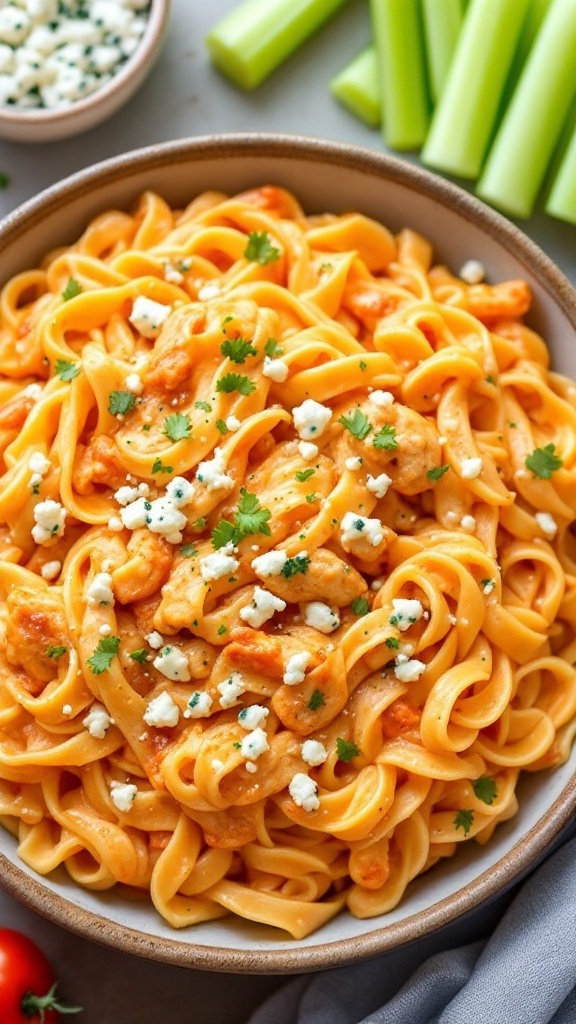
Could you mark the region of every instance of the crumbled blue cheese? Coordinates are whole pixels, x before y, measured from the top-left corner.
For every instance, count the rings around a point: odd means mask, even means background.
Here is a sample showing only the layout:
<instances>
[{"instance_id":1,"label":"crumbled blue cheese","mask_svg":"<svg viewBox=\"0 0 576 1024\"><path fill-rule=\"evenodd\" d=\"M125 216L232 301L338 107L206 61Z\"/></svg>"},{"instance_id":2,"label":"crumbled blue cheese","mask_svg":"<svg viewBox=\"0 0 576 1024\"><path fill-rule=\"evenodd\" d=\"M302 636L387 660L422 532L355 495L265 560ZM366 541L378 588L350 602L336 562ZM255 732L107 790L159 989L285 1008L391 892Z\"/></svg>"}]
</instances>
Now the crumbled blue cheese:
<instances>
[{"instance_id":1,"label":"crumbled blue cheese","mask_svg":"<svg viewBox=\"0 0 576 1024\"><path fill-rule=\"evenodd\" d=\"M403 632L418 621L419 621L423 614L423 606L419 599L392 598L393 613L389 622Z\"/></svg>"},{"instance_id":2,"label":"crumbled blue cheese","mask_svg":"<svg viewBox=\"0 0 576 1024\"><path fill-rule=\"evenodd\" d=\"M321 742L313 739L307 739L302 743L301 750L302 759L311 766L318 766L326 761L328 754L326 749Z\"/></svg>"},{"instance_id":3,"label":"crumbled blue cheese","mask_svg":"<svg viewBox=\"0 0 576 1024\"><path fill-rule=\"evenodd\" d=\"M318 794L318 788L315 782L305 773L296 773L292 778L288 787L290 795L295 804L310 812L318 810L320 806L320 802Z\"/></svg>"},{"instance_id":4,"label":"crumbled blue cheese","mask_svg":"<svg viewBox=\"0 0 576 1024\"><path fill-rule=\"evenodd\" d=\"M332 416L332 410L312 399L306 399L301 405L292 409L293 420L294 426L300 438L309 441L320 436L326 428Z\"/></svg>"},{"instance_id":5,"label":"crumbled blue cheese","mask_svg":"<svg viewBox=\"0 0 576 1024\"><path fill-rule=\"evenodd\" d=\"M535 515L535 519L542 532L549 538L552 538L557 534L558 526L552 515L548 512L537 512Z\"/></svg>"},{"instance_id":6,"label":"crumbled blue cheese","mask_svg":"<svg viewBox=\"0 0 576 1024\"><path fill-rule=\"evenodd\" d=\"M110 793L112 801L118 810L124 813L128 813L132 808L133 804L138 792L137 786L129 783L121 783L116 781L112 781L110 787Z\"/></svg>"},{"instance_id":7,"label":"crumbled blue cheese","mask_svg":"<svg viewBox=\"0 0 576 1024\"><path fill-rule=\"evenodd\" d=\"M152 300L145 296L138 296L134 301L132 309L128 319L143 337L153 339L157 337L164 323L172 311L172 307Z\"/></svg>"},{"instance_id":8,"label":"crumbled blue cheese","mask_svg":"<svg viewBox=\"0 0 576 1024\"><path fill-rule=\"evenodd\" d=\"M143 383L139 374L135 373L129 373L125 380L125 385L126 389L135 395L140 395L143 390Z\"/></svg>"},{"instance_id":9,"label":"crumbled blue cheese","mask_svg":"<svg viewBox=\"0 0 576 1024\"><path fill-rule=\"evenodd\" d=\"M118 504L125 506L135 501L141 497L146 498L149 494L149 487L147 483L143 482L136 486L130 486L126 485L121 487L114 493L114 497Z\"/></svg>"},{"instance_id":10,"label":"crumbled blue cheese","mask_svg":"<svg viewBox=\"0 0 576 1024\"><path fill-rule=\"evenodd\" d=\"M381 521L376 518L369 518L361 516L351 512L347 512L342 519L341 528L341 543L345 550L349 551L360 539L367 539L371 545L376 547L381 543L384 537L384 530Z\"/></svg>"},{"instance_id":11,"label":"crumbled blue cheese","mask_svg":"<svg viewBox=\"0 0 576 1024\"><path fill-rule=\"evenodd\" d=\"M286 663L283 678L283 682L288 685L295 685L301 683L305 677L305 670L309 664L312 658L312 653L308 651L302 651L291 656Z\"/></svg>"},{"instance_id":12,"label":"crumbled blue cheese","mask_svg":"<svg viewBox=\"0 0 576 1024\"><path fill-rule=\"evenodd\" d=\"M277 383L283 383L288 376L289 370L286 364L280 359L274 359L266 355L264 359L264 364L262 372L265 377L267 377Z\"/></svg>"},{"instance_id":13,"label":"crumbled blue cheese","mask_svg":"<svg viewBox=\"0 0 576 1024\"><path fill-rule=\"evenodd\" d=\"M58 577L61 571L62 563L56 559L52 561L49 561L43 564L41 570L41 575L43 579L50 581Z\"/></svg>"},{"instance_id":14,"label":"crumbled blue cheese","mask_svg":"<svg viewBox=\"0 0 576 1024\"><path fill-rule=\"evenodd\" d=\"M267 718L269 714L269 709L261 705L253 704L242 709L238 714L238 722L245 730L254 730L260 726Z\"/></svg>"},{"instance_id":15,"label":"crumbled blue cheese","mask_svg":"<svg viewBox=\"0 0 576 1024\"><path fill-rule=\"evenodd\" d=\"M237 431L241 425L241 421L233 414L231 414L226 418L225 423L228 431L233 432Z\"/></svg>"},{"instance_id":16,"label":"crumbled blue cheese","mask_svg":"<svg viewBox=\"0 0 576 1024\"><path fill-rule=\"evenodd\" d=\"M230 490L234 485L234 481L232 477L226 473L227 468L226 461L220 448L215 448L213 454L213 459L201 462L198 466L196 473L196 479L203 484L211 491L221 489Z\"/></svg>"},{"instance_id":17,"label":"crumbled blue cheese","mask_svg":"<svg viewBox=\"0 0 576 1024\"><path fill-rule=\"evenodd\" d=\"M395 661L394 672L395 676L400 682L409 683L417 680L427 667L425 663L417 659L410 659L406 654L399 654Z\"/></svg>"},{"instance_id":18,"label":"crumbled blue cheese","mask_svg":"<svg viewBox=\"0 0 576 1024\"><path fill-rule=\"evenodd\" d=\"M171 645L165 645L159 652L157 656L153 661L153 666L167 678L173 681L186 681L191 678L189 669L188 660L185 654L177 648Z\"/></svg>"},{"instance_id":19,"label":"crumbled blue cheese","mask_svg":"<svg viewBox=\"0 0 576 1024\"><path fill-rule=\"evenodd\" d=\"M157 631L153 631L145 637L146 640L150 647L158 651L164 644L164 639L161 634Z\"/></svg>"},{"instance_id":20,"label":"crumbled blue cheese","mask_svg":"<svg viewBox=\"0 0 576 1024\"><path fill-rule=\"evenodd\" d=\"M31 472L31 476L29 482L31 488L35 488L42 482L43 478L51 468L51 461L41 452L33 452L29 459L28 466Z\"/></svg>"},{"instance_id":21,"label":"crumbled blue cheese","mask_svg":"<svg viewBox=\"0 0 576 1024\"><path fill-rule=\"evenodd\" d=\"M109 573L101 572L96 574L89 586L87 592L87 599L90 604L95 605L106 605L113 606L115 601L114 594L112 588L112 577Z\"/></svg>"},{"instance_id":22,"label":"crumbled blue cheese","mask_svg":"<svg viewBox=\"0 0 576 1024\"><path fill-rule=\"evenodd\" d=\"M300 441L297 445L298 450L302 458L306 461L313 461L318 456L319 452L318 446L311 442L307 441Z\"/></svg>"},{"instance_id":23,"label":"crumbled blue cheese","mask_svg":"<svg viewBox=\"0 0 576 1024\"><path fill-rule=\"evenodd\" d=\"M265 752L270 749L268 742L267 735L263 728L257 727L242 739L240 751L242 756L247 759L256 760Z\"/></svg>"},{"instance_id":24,"label":"crumbled blue cheese","mask_svg":"<svg viewBox=\"0 0 576 1024\"><path fill-rule=\"evenodd\" d=\"M234 556L235 548L233 544L229 543L224 547L215 552L200 559L200 569L203 580L207 582L219 579L225 576L230 575L239 567L239 562Z\"/></svg>"},{"instance_id":25,"label":"crumbled blue cheese","mask_svg":"<svg viewBox=\"0 0 576 1024\"><path fill-rule=\"evenodd\" d=\"M369 474L367 478L366 485L367 489L374 494L379 499L384 498L393 479L383 472L383 473L376 477Z\"/></svg>"},{"instance_id":26,"label":"crumbled blue cheese","mask_svg":"<svg viewBox=\"0 0 576 1024\"><path fill-rule=\"evenodd\" d=\"M239 614L241 619L254 628L259 628L263 623L272 618L276 611L283 611L286 607L286 602L267 591L257 586L255 586L251 603L240 610Z\"/></svg>"},{"instance_id":27,"label":"crumbled blue cheese","mask_svg":"<svg viewBox=\"0 0 576 1024\"><path fill-rule=\"evenodd\" d=\"M470 457L462 460L461 465L461 475L463 479L475 479L481 474L483 462L481 457Z\"/></svg>"},{"instance_id":28,"label":"crumbled blue cheese","mask_svg":"<svg viewBox=\"0 0 576 1024\"><path fill-rule=\"evenodd\" d=\"M54 538L63 536L64 532L67 513L62 504L51 499L36 503L33 512L36 525L31 530L32 537L36 544L41 545L45 544Z\"/></svg>"},{"instance_id":29,"label":"crumbled blue cheese","mask_svg":"<svg viewBox=\"0 0 576 1024\"><path fill-rule=\"evenodd\" d=\"M165 280L176 285L183 283L184 279L184 275L175 263L167 259L163 264L164 276Z\"/></svg>"},{"instance_id":30,"label":"crumbled blue cheese","mask_svg":"<svg viewBox=\"0 0 576 1024\"><path fill-rule=\"evenodd\" d=\"M246 691L246 682L241 673L233 670L232 675L216 686L220 696L219 702L222 708L227 708L235 706L238 702L238 698Z\"/></svg>"},{"instance_id":31,"label":"crumbled blue cheese","mask_svg":"<svg viewBox=\"0 0 576 1024\"><path fill-rule=\"evenodd\" d=\"M391 392L380 390L374 390L369 396L369 401L379 408L388 408L392 406L395 400L393 395Z\"/></svg>"},{"instance_id":32,"label":"crumbled blue cheese","mask_svg":"<svg viewBox=\"0 0 576 1024\"><path fill-rule=\"evenodd\" d=\"M340 619L337 611L326 604L318 601L307 603L304 607L304 619L306 624L325 634L331 633L340 626Z\"/></svg>"},{"instance_id":33,"label":"crumbled blue cheese","mask_svg":"<svg viewBox=\"0 0 576 1024\"><path fill-rule=\"evenodd\" d=\"M461 528L467 532L471 533L475 532L476 528L476 520L473 515L468 514L461 518L460 523Z\"/></svg>"},{"instance_id":34,"label":"crumbled blue cheese","mask_svg":"<svg viewBox=\"0 0 576 1024\"><path fill-rule=\"evenodd\" d=\"M171 543L179 543L182 538L182 531L187 522L186 517L178 508L170 498L166 495L150 501L143 497L130 502L127 506L121 509L120 520L125 528L132 530L146 526L149 530L162 536Z\"/></svg>"},{"instance_id":35,"label":"crumbled blue cheese","mask_svg":"<svg viewBox=\"0 0 576 1024\"><path fill-rule=\"evenodd\" d=\"M83 724L86 728L91 736L98 739L104 739L109 726L115 722L102 704L94 704L87 715L83 720Z\"/></svg>"},{"instance_id":36,"label":"crumbled blue cheese","mask_svg":"<svg viewBox=\"0 0 576 1024\"><path fill-rule=\"evenodd\" d=\"M363 461L362 456L351 456L345 460L345 464L346 468L350 471L358 471L362 467Z\"/></svg>"},{"instance_id":37,"label":"crumbled blue cheese","mask_svg":"<svg viewBox=\"0 0 576 1024\"><path fill-rule=\"evenodd\" d=\"M279 575L288 559L286 552L279 550L274 550L265 553L252 560L251 565L257 575L265 578Z\"/></svg>"},{"instance_id":38,"label":"crumbled blue cheese","mask_svg":"<svg viewBox=\"0 0 576 1024\"><path fill-rule=\"evenodd\" d=\"M484 264L480 261L476 259L469 259L464 262L459 271L458 276L466 283L472 285L481 283L485 279L486 272Z\"/></svg>"},{"instance_id":39,"label":"crumbled blue cheese","mask_svg":"<svg viewBox=\"0 0 576 1024\"><path fill-rule=\"evenodd\" d=\"M192 502L194 498L194 487L185 477L177 476L172 479L167 485L166 490L166 495L176 508L181 508Z\"/></svg>"},{"instance_id":40,"label":"crumbled blue cheese","mask_svg":"<svg viewBox=\"0 0 576 1024\"><path fill-rule=\"evenodd\" d=\"M165 727L175 727L178 723L180 715L180 711L178 706L167 691L163 691L149 702L143 714L143 719L148 725L160 728Z\"/></svg>"},{"instance_id":41,"label":"crumbled blue cheese","mask_svg":"<svg viewBox=\"0 0 576 1024\"><path fill-rule=\"evenodd\" d=\"M188 700L186 709L183 713L183 718L200 718L209 716L213 703L213 699L210 694L204 691L195 691Z\"/></svg>"},{"instance_id":42,"label":"crumbled blue cheese","mask_svg":"<svg viewBox=\"0 0 576 1024\"><path fill-rule=\"evenodd\" d=\"M483 582L483 594L487 595L491 594L494 589L496 585L496 581L493 579L488 579Z\"/></svg>"}]
</instances>

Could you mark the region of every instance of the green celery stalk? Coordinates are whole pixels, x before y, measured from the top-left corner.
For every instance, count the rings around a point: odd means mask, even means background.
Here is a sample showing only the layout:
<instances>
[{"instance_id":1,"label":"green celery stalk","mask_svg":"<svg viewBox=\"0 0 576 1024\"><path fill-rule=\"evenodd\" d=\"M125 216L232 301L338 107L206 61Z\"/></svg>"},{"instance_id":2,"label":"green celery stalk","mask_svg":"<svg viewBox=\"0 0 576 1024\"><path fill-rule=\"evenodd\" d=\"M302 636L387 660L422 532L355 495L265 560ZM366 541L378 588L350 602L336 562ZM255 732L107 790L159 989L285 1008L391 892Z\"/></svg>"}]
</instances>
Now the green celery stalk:
<instances>
[{"instance_id":1,"label":"green celery stalk","mask_svg":"<svg viewBox=\"0 0 576 1024\"><path fill-rule=\"evenodd\" d=\"M464 10L461 0L422 0L423 23L430 91L433 102L437 103L441 95L462 25Z\"/></svg>"},{"instance_id":2,"label":"green celery stalk","mask_svg":"<svg viewBox=\"0 0 576 1024\"><path fill-rule=\"evenodd\" d=\"M427 89L423 44L418 0L370 0L373 34L377 57L385 141L392 149L405 150L419 148L426 135L429 119L429 103Z\"/></svg>"},{"instance_id":3,"label":"green celery stalk","mask_svg":"<svg viewBox=\"0 0 576 1024\"><path fill-rule=\"evenodd\" d=\"M324 22L346 4L349 0L247 0L224 17L207 35L206 44L212 61L216 67L241 89L252 90L260 84Z\"/></svg>"},{"instance_id":4,"label":"green celery stalk","mask_svg":"<svg viewBox=\"0 0 576 1024\"><path fill-rule=\"evenodd\" d=\"M506 85L503 102L503 106L506 107L517 83L531 48L536 38L548 9L552 0L529 0L528 8Z\"/></svg>"},{"instance_id":5,"label":"green celery stalk","mask_svg":"<svg viewBox=\"0 0 576 1024\"><path fill-rule=\"evenodd\" d=\"M379 127L381 120L381 110L379 81L376 51L373 46L369 46L359 54L337 75L330 81L329 86L331 93L345 106L359 118L372 127Z\"/></svg>"},{"instance_id":6,"label":"green celery stalk","mask_svg":"<svg viewBox=\"0 0 576 1024\"><path fill-rule=\"evenodd\" d=\"M529 218L576 92L576 0L553 0L543 21L491 149L478 186L478 195L514 216Z\"/></svg>"},{"instance_id":7,"label":"green celery stalk","mask_svg":"<svg viewBox=\"0 0 576 1024\"><path fill-rule=\"evenodd\" d=\"M529 0L470 0L441 97L435 111L422 154L422 162L447 173L466 178L476 178L480 172L484 157L489 144L507 76L514 54Z\"/></svg>"},{"instance_id":8,"label":"green celery stalk","mask_svg":"<svg viewBox=\"0 0 576 1024\"><path fill-rule=\"evenodd\" d=\"M545 212L552 216L576 224L576 128L575 126L569 143L563 155L558 169L553 179L548 198L545 204Z\"/></svg>"}]
</instances>

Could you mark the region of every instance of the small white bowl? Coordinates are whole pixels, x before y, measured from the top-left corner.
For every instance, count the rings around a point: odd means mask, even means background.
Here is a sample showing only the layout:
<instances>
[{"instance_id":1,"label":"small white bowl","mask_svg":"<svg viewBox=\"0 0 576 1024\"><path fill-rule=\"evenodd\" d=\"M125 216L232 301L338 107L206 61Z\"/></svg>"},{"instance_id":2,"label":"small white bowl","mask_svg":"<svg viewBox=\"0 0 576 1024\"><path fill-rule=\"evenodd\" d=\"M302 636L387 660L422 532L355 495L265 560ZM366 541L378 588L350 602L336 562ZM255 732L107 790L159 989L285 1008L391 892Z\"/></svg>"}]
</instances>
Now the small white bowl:
<instances>
[{"instance_id":1,"label":"small white bowl","mask_svg":"<svg viewBox=\"0 0 576 1024\"><path fill-rule=\"evenodd\" d=\"M107 119L128 101L147 77L160 53L164 41L170 13L170 0L152 0L145 30L138 47L113 77L92 94L64 109L49 110L44 108L20 109L14 106L0 106L0 137L17 142L36 143L54 141L82 133Z\"/></svg>"}]
</instances>

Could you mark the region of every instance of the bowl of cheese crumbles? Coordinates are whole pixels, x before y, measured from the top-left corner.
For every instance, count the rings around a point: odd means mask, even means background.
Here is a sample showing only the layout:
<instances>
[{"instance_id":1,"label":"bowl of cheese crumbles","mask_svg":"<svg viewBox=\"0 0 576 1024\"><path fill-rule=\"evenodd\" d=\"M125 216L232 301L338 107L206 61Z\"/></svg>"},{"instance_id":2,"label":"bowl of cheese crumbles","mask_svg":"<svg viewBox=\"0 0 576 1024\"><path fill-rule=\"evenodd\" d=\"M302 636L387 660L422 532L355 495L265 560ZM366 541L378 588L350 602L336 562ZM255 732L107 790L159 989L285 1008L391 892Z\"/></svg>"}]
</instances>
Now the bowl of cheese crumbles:
<instances>
[{"instance_id":1,"label":"bowl of cheese crumbles","mask_svg":"<svg viewBox=\"0 0 576 1024\"><path fill-rule=\"evenodd\" d=\"M46 142L71 136L92 128L110 116L130 98L150 71L161 49L169 16L169 0L0 0L0 137L21 142Z\"/></svg>"}]
</instances>

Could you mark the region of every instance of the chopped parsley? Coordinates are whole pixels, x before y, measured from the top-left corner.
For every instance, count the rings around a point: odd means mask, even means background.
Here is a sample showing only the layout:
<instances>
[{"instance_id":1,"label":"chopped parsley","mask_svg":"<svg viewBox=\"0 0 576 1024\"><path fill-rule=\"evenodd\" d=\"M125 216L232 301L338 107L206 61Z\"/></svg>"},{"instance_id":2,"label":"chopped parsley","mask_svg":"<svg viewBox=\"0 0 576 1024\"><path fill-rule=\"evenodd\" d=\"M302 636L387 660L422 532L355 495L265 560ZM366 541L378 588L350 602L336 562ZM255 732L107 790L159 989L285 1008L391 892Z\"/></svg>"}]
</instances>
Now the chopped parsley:
<instances>
[{"instance_id":1,"label":"chopped parsley","mask_svg":"<svg viewBox=\"0 0 576 1024\"><path fill-rule=\"evenodd\" d=\"M184 557L189 558L194 556L198 554L198 551L192 543L188 543L180 546L180 551Z\"/></svg>"},{"instance_id":2,"label":"chopped parsley","mask_svg":"<svg viewBox=\"0 0 576 1024\"><path fill-rule=\"evenodd\" d=\"M398 442L396 439L396 429L388 425L384 425L382 428L374 438L373 443L374 448L388 450L395 450L398 446Z\"/></svg>"},{"instance_id":3,"label":"chopped parsley","mask_svg":"<svg viewBox=\"0 0 576 1024\"><path fill-rule=\"evenodd\" d=\"M163 430L164 435L174 442L184 439L189 438L191 433L191 423L188 416L178 412L174 412L165 419Z\"/></svg>"},{"instance_id":4,"label":"chopped parsley","mask_svg":"<svg viewBox=\"0 0 576 1024\"><path fill-rule=\"evenodd\" d=\"M225 635L227 631L227 627L223 624L222 624L218 627L217 634L217 635L221 636Z\"/></svg>"},{"instance_id":5,"label":"chopped parsley","mask_svg":"<svg viewBox=\"0 0 576 1024\"><path fill-rule=\"evenodd\" d=\"M58 359L55 364L55 372L62 381L69 382L76 378L79 375L80 371L78 364L62 359Z\"/></svg>"},{"instance_id":6,"label":"chopped parsley","mask_svg":"<svg viewBox=\"0 0 576 1024\"><path fill-rule=\"evenodd\" d=\"M70 277L62 293L62 298L67 301L79 295L83 291L79 283L75 278Z\"/></svg>"},{"instance_id":7,"label":"chopped parsley","mask_svg":"<svg viewBox=\"0 0 576 1024\"><path fill-rule=\"evenodd\" d=\"M306 499L307 503L311 504L315 503L317 499L317 495L313 492L306 495Z\"/></svg>"},{"instance_id":8,"label":"chopped parsley","mask_svg":"<svg viewBox=\"0 0 576 1024\"><path fill-rule=\"evenodd\" d=\"M440 466L434 467L428 470L426 474L427 478L428 479L433 482L440 480L449 469L449 464L445 464Z\"/></svg>"},{"instance_id":9,"label":"chopped parsley","mask_svg":"<svg viewBox=\"0 0 576 1024\"><path fill-rule=\"evenodd\" d=\"M363 360L362 359L359 363L359 368L361 371L365 371L367 369L367 365L369 365Z\"/></svg>"},{"instance_id":10,"label":"chopped parsley","mask_svg":"<svg viewBox=\"0 0 576 1024\"><path fill-rule=\"evenodd\" d=\"M265 231L260 232L254 231L248 233L248 241L244 253L244 257L252 262L256 262L264 266L277 261L280 256L280 250L272 245L268 233Z\"/></svg>"},{"instance_id":11,"label":"chopped parsley","mask_svg":"<svg viewBox=\"0 0 576 1024\"><path fill-rule=\"evenodd\" d=\"M562 459L555 454L555 445L550 443L541 448L536 448L525 460L525 465L538 477L544 479L550 479L553 472L562 467Z\"/></svg>"},{"instance_id":12,"label":"chopped parsley","mask_svg":"<svg viewBox=\"0 0 576 1024\"><path fill-rule=\"evenodd\" d=\"M283 349L279 346L277 342L274 338L270 337L266 342L264 349L265 354L270 358L274 358L283 354Z\"/></svg>"},{"instance_id":13,"label":"chopped parsley","mask_svg":"<svg viewBox=\"0 0 576 1024\"><path fill-rule=\"evenodd\" d=\"M132 411L136 403L136 397L132 392L125 390L112 390L109 395L108 411L113 415L123 415Z\"/></svg>"},{"instance_id":14,"label":"chopped parsley","mask_svg":"<svg viewBox=\"0 0 576 1024\"><path fill-rule=\"evenodd\" d=\"M473 780L472 784L476 797L480 800L489 805L492 804L497 794L497 787L494 779L488 776L483 776Z\"/></svg>"},{"instance_id":15,"label":"chopped parsley","mask_svg":"<svg viewBox=\"0 0 576 1024\"><path fill-rule=\"evenodd\" d=\"M243 487L240 492L240 499L233 523L221 519L212 532L211 538L214 548L218 549L230 543L236 545L245 537L252 534L262 533L270 537L270 529L267 523L271 515L270 510L261 508L257 496L248 492Z\"/></svg>"},{"instance_id":16,"label":"chopped parsley","mask_svg":"<svg viewBox=\"0 0 576 1024\"><path fill-rule=\"evenodd\" d=\"M141 648L133 651L129 653L129 657L134 661L138 663L142 664L147 662L149 657L148 652L146 648Z\"/></svg>"},{"instance_id":17,"label":"chopped parsley","mask_svg":"<svg viewBox=\"0 0 576 1024\"><path fill-rule=\"evenodd\" d=\"M400 643L399 639L395 637L388 637L385 641L385 645L390 649L395 650L399 649Z\"/></svg>"},{"instance_id":18,"label":"chopped parsley","mask_svg":"<svg viewBox=\"0 0 576 1024\"><path fill-rule=\"evenodd\" d=\"M228 428L225 422L221 419L216 419L216 426L220 434L224 435L228 432Z\"/></svg>"},{"instance_id":19,"label":"chopped parsley","mask_svg":"<svg viewBox=\"0 0 576 1024\"><path fill-rule=\"evenodd\" d=\"M348 763L353 758L361 754L361 750L352 742L338 737L336 741L338 759Z\"/></svg>"},{"instance_id":20,"label":"chopped parsley","mask_svg":"<svg viewBox=\"0 0 576 1024\"><path fill-rule=\"evenodd\" d=\"M198 400L194 402L194 407L206 412L207 413L211 413L212 409L211 405L205 401Z\"/></svg>"},{"instance_id":21,"label":"chopped parsley","mask_svg":"<svg viewBox=\"0 0 576 1024\"><path fill-rule=\"evenodd\" d=\"M326 704L324 693L320 689L315 689L312 693L308 702L308 708L313 711L315 711Z\"/></svg>"},{"instance_id":22,"label":"chopped parsley","mask_svg":"<svg viewBox=\"0 0 576 1024\"><path fill-rule=\"evenodd\" d=\"M307 570L311 560L310 557L303 555L298 555L287 560L281 570L281 575L288 579L300 573L304 574Z\"/></svg>"},{"instance_id":23,"label":"chopped parsley","mask_svg":"<svg viewBox=\"0 0 576 1024\"><path fill-rule=\"evenodd\" d=\"M474 819L474 811L470 809L461 809L456 814L453 820L453 823L456 829L462 828L465 835L468 835Z\"/></svg>"},{"instance_id":24,"label":"chopped parsley","mask_svg":"<svg viewBox=\"0 0 576 1024\"><path fill-rule=\"evenodd\" d=\"M235 363L239 364L243 364L248 356L253 355L257 355L257 350L250 340L240 337L233 339L228 338L219 346L223 355Z\"/></svg>"},{"instance_id":25,"label":"chopped parsley","mask_svg":"<svg viewBox=\"0 0 576 1024\"><path fill-rule=\"evenodd\" d=\"M354 614L360 617L365 616L370 610L370 605L368 601L365 597L356 597L351 603L351 608Z\"/></svg>"},{"instance_id":26,"label":"chopped parsley","mask_svg":"<svg viewBox=\"0 0 576 1024\"><path fill-rule=\"evenodd\" d=\"M151 471L152 474L163 473L173 473L173 467L163 464L160 458L156 458L152 466Z\"/></svg>"},{"instance_id":27,"label":"chopped parsley","mask_svg":"<svg viewBox=\"0 0 576 1024\"><path fill-rule=\"evenodd\" d=\"M117 654L121 642L120 637L113 636L101 638L92 656L88 659L88 663L93 673L98 675L110 668L113 658Z\"/></svg>"},{"instance_id":28,"label":"chopped parsley","mask_svg":"<svg viewBox=\"0 0 576 1024\"><path fill-rule=\"evenodd\" d=\"M237 391L241 394L247 396L251 394L256 388L255 382L247 376L238 374L234 372L231 372L226 374L217 381L216 386L216 391L220 393L230 393Z\"/></svg>"},{"instance_id":29,"label":"chopped parsley","mask_svg":"<svg viewBox=\"0 0 576 1024\"><path fill-rule=\"evenodd\" d=\"M357 407L351 416L348 417L343 415L339 418L338 422L342 424L353 436L361 440L367 437L371 431L372 427L364 413Z\"/></svg>"},{"instance_id":30,"label":"chopped parsley","mask_svg":"<svg viewBox=\"0 0 576 1024\"><path fill-rule=\"evenodd\" d=\"M315 468L309 468L309 469L297 471L295 474L295 479L299 482L304 482L310 478L315 472Z\"/></svg>"},{"instance_id":31,"label":"chopped parsley","mask_svg":"<svg viewBox=\"0 0 576 1024\"><path fill-rule=\"evenodd\" d=\"M48 646L46 650L46 655L50 658L55 659L59 658L66 653L67 649L65 646L57 645L53 646Z\"/></svg>"}]
</instances>

